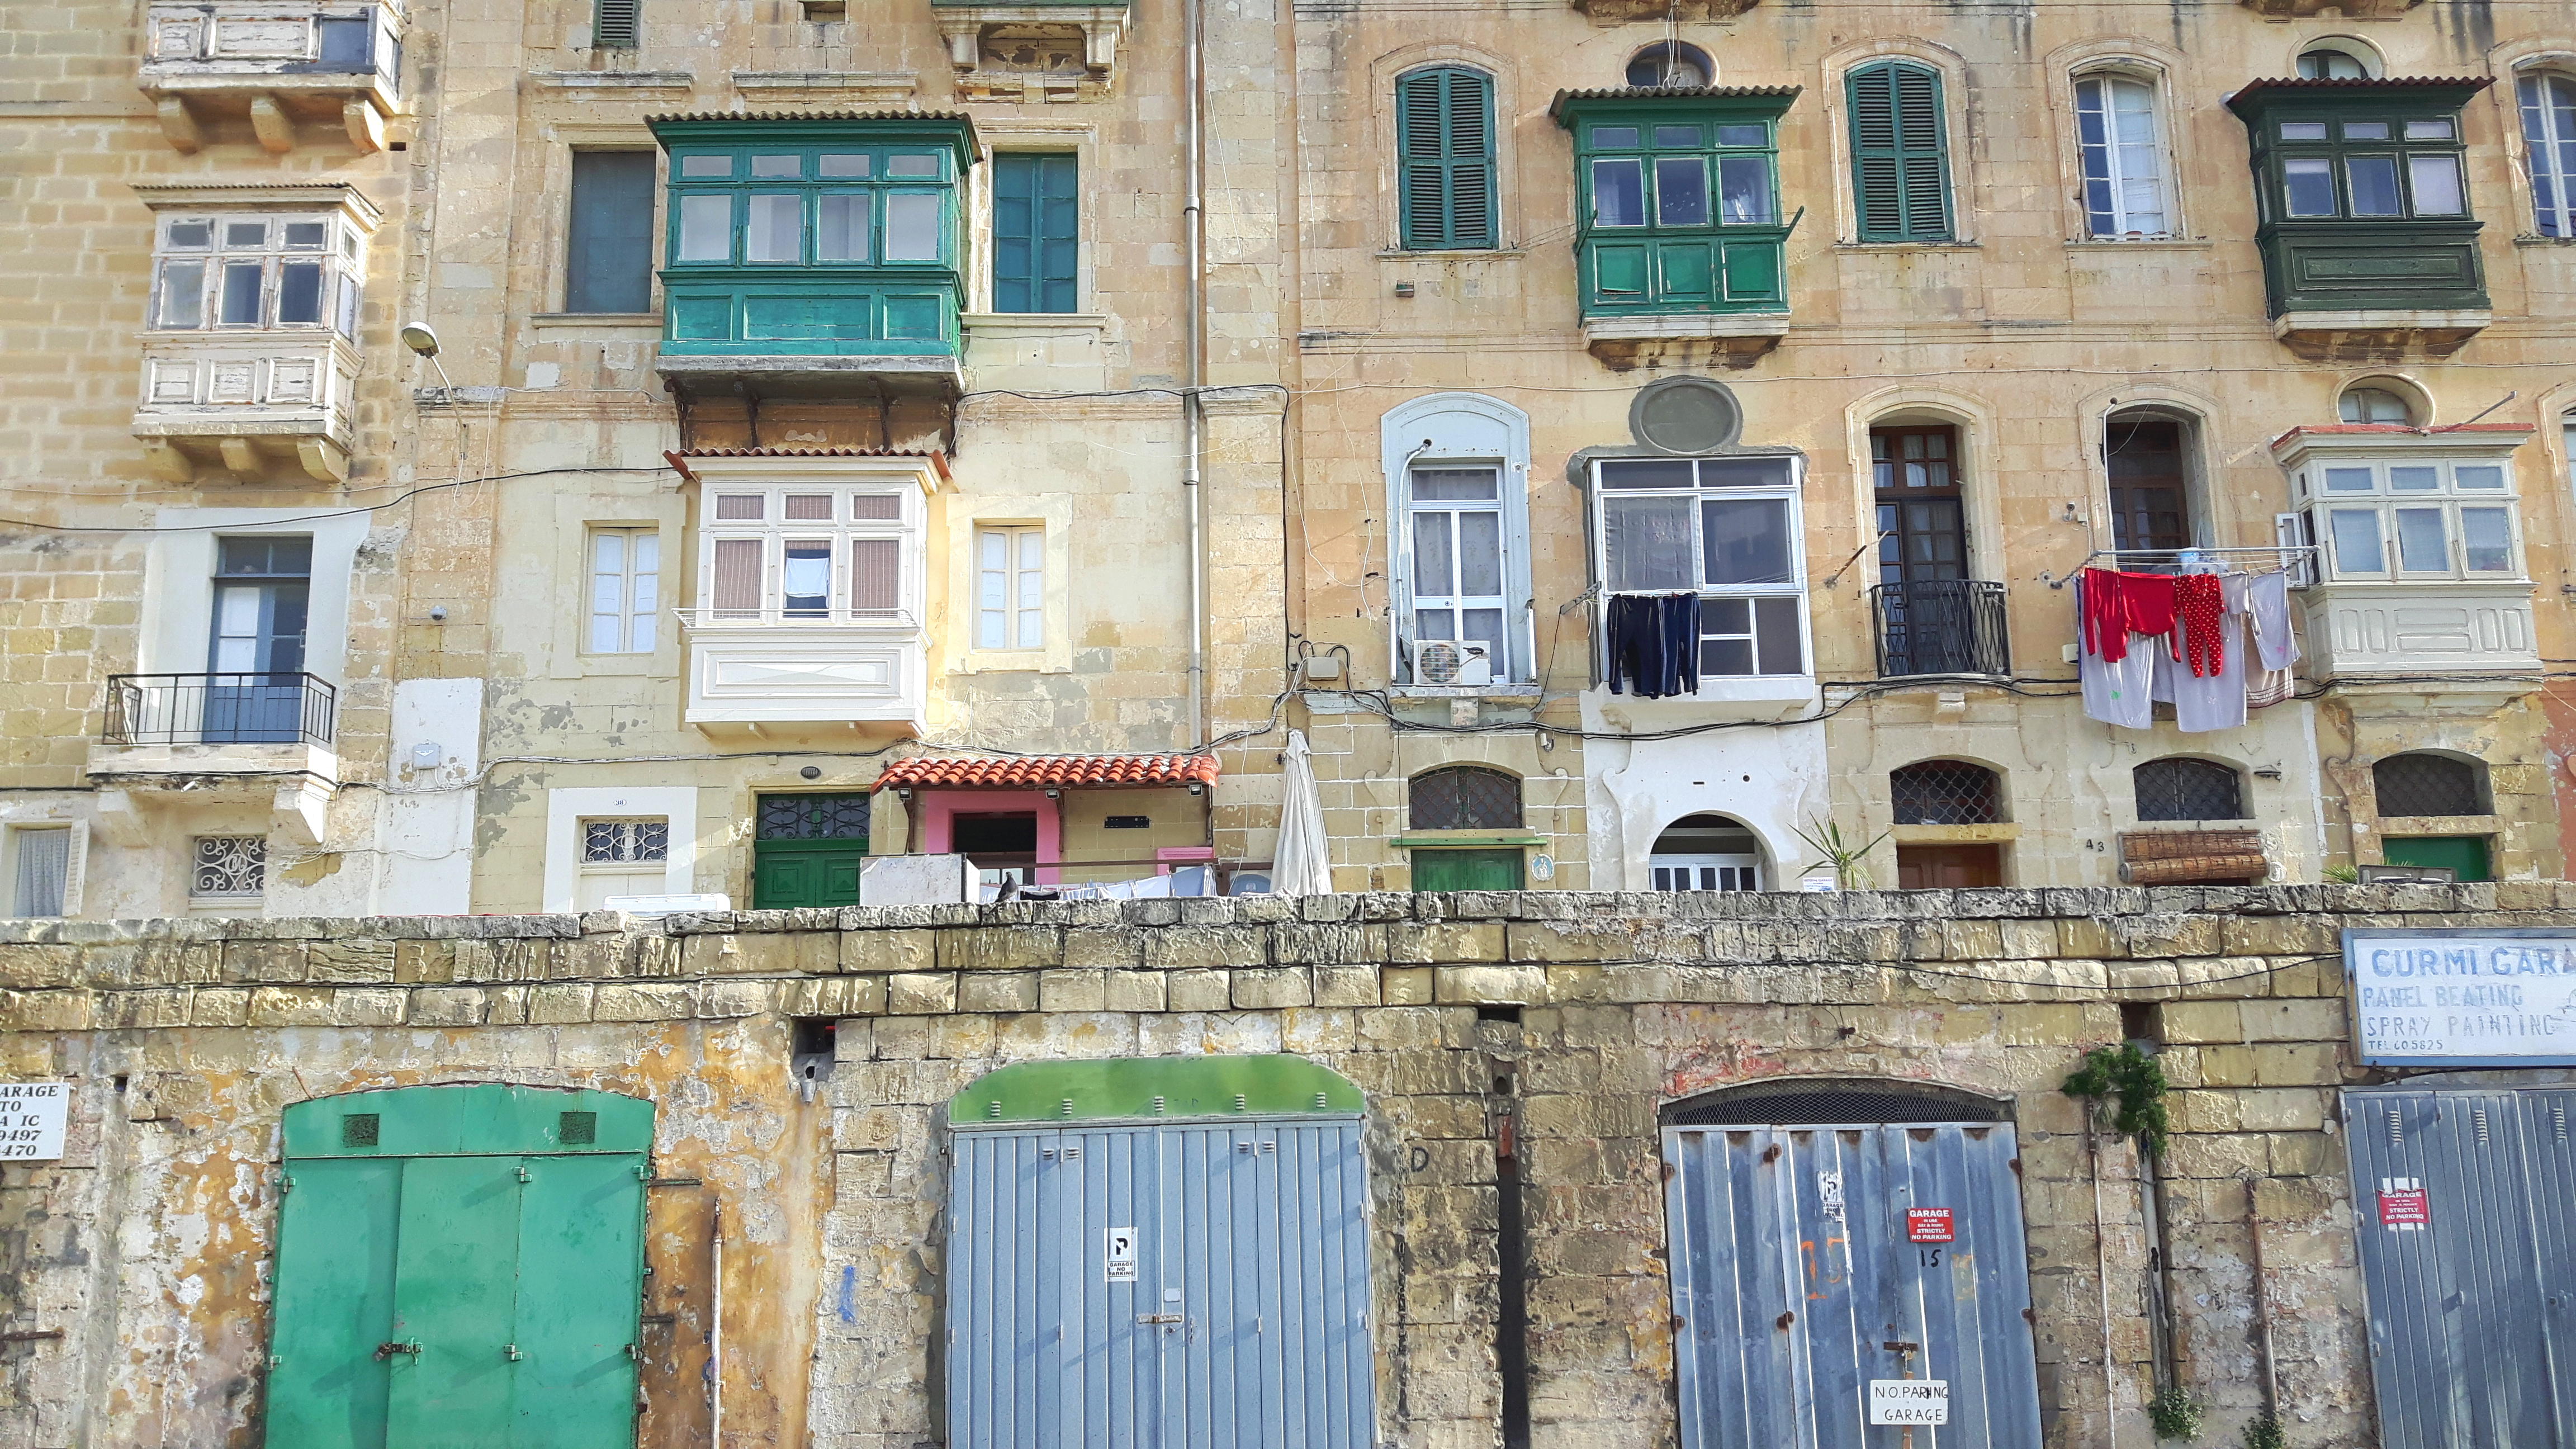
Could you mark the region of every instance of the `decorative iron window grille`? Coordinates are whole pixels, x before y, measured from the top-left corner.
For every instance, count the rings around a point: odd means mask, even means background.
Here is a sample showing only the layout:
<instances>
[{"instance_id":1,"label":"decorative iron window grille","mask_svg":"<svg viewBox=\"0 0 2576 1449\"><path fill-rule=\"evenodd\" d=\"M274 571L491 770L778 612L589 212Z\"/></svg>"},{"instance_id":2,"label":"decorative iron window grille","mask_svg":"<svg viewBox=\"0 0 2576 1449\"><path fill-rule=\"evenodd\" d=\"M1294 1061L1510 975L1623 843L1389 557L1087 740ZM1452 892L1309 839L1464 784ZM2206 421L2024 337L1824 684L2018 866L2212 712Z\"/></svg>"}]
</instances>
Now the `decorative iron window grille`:
<instances>
[{"instance_id":1,"label":"decorative iron window grille","mask_svg":"<svg viewBox=\"0 0 2576 1449\"><path fill-rule=\"evenodd\" d=\"M863 793L806 795L771 795L759 797L755 838L764 840L867 839L870 829L870 797Z\"/></svg>"},{"instance_id":2,"label":"decorative iron window grille","mask_svg":"<svg viewBox=\"0 0 2576 1449\"><path fill-rule=\"evenodd\" d=\"M2132 771L2139 821L2235 820L2245 818L2239 776L2233 769L2213 762L2182 758L2169 758L2145 762Z\"/></svg>"},{"instance_id":3,"label":"decorative iron window grille","mask_svg":"<svg viewBox=\"0 0 2576 1449\"><path fill-rule=\"evenodd\" d=\"M583 822L584 840L582 860L584 864L631 864L667 861L669 828L667 820L657 818L628 820L591 820Z\"/></svg>"},{"instance_id":4,"label":"decorative iron window grille","mask_svg":"<svg viewBox=\"0 0 2576 1449\"><path fill-rule=\"evenodd\" d=\"M2386 816L2454 816L2487 814L2482 766L2468 762L2431 754L2402 754L2378 761L2372 768L2379 815Z\"/></svg>"},{"instance_id":5,"label":"decorative iron window grille","mask_svg":"<svg viewBox=\"0 0 2576 1449\"><path fill-rule=\"evenodd\" d=\"M1409 787L1409 827L1418 830L1467 829L1518 829L1524 824L1519 779L1501 771L1475 766L1437 768L1412 778Z\"/></svg>"},{"instance_id":6,"label":"decorative iron window grille","mask_svg":"<svg viewBox=\"0 0 2576 1449\"><path fill-rule=\"evenodd\" d=\"M266 838L258 836L211 836L195 838L190 893L193 898L256 898L264 893L266 854Z\"/></svg>"},{"instance_id":7,"label":"decorative iron window grille","mask_svg":"<svg viewBox=\"0 0 2576 1449\"><path fill-rule=\"evenodd\" d=\"M1937 760L1910 765L1891 772L1890 779L1895 825L1963 825L2001 823L2003 819L2001 782L1995 771L1969 763L1951 760Z\"/></svg>"}]
</instances>

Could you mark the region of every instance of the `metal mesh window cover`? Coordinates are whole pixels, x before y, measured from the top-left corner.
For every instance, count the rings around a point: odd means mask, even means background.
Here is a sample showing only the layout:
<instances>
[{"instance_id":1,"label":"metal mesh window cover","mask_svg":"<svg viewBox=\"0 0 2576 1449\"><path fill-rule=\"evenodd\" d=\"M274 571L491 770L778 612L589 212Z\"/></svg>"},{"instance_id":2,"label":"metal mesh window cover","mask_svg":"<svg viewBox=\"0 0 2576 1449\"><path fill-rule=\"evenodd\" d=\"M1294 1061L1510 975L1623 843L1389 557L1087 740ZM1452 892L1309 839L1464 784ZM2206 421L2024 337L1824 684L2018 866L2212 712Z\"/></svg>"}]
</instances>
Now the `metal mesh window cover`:
<instances>
[{"instance_id":1,"label":"metal mesh window cover","mask_svg":"<svg viewBox=\"0 0 2576 1449\"><path fill-rule=\"evenodd\" d=\"M764 840L867 839L870 831L870 796L860 793L803 795L764 795L759 800L755 838Z\"/></svg>"},{"instance_id":2,"label":"metal mesh window cover","mask_svg":"<svg viewBox=\"0 0 2576 1449\"><path fill-rule=\"evenodd\" d=\"M1412 778L1409 787L1409 827L1418 830L1467 829L1518 829L1524 824L1519 779L1501 771L1472 766L1434 769Z\"/></svg>"},{"instance_id":3,"label":"metal mesh window cover","mask_svg":"<svg viewBox=\"0 0 2576 1449\"><path fill-rule=\"evenodd\" d=\"M377 1146L380 1140L380 1114L372 1113L347 1114L342 1118L341 1145L345 1147Z\"/></svg>"},{"instance_id":4,"label":"metal mesh window cover","mask_svg":"<svg viewBox=\"0 0 2576 1449\"><path fill-rule=\"evenodd\" d=\"M592 820L583 822L584 839L582 860L584 864L618 864L660 862L667 859L669 827L666 819L644 820Z\"/></svg>"},{"instance_id":5,"label":"metal mesh window cover","mask_svg":"<svg viewBox=\"0 0 2576 1449\"><path fill-rule=\"evenodd\" d=\"M2403 754L2378 761L2372 768L2379 815L2412 817L2477 815L2487 813L2482 766L2448 757L2428 754Z\"/></svg>"},{"instance_id":6,"label":"metal mesh window cover","mask_svg":"<svg viewBox=\"0 0 2576 1449\"><path fill-rule=\"evenodd\" d=\"M597 1113L590 1111L567 1111L559 1114L558 1140L561 1145L570 1146L595 1145L597 1138Z\"/></svg>"},{"instance_id":7,"label":"metal mesh window cover","mask_svg":"<svg viewBox=\"0 0 2576 1449\"><path fill-rule=\"evenodd\" d=\"M2003 818L2000 776L1985 767L1955 760L1936 760L1903 767L1890 773L1894 823L1900 825L1960 825L2002 823Z\"/></svg>"},{"instance_id":8,"label":"metal mesh window cover","mask_svg":"<svg viewBox=\"0 0 2576 1449\"><path fill-rule=\"evenodd\" d=\"M198 898L255 897L264 892L266 841L261 836L212 836L195 838L189 894Z\"/></svg>"},{"instance_id":9,"label":"metal mesh window cover","mask_svg":"<svg viewBox=\"0 0 2576 1449\"><path fill-rule=\"evenodd\" d=\"M2240 778L2234 769L2213 762L2184 758L2169 758L2144 762L2133 771L2138 820L2145 821L2232 820L2246 818L2242 803Z\"/></svg>"},{"instance_id":10,"label":"metal mesh window cover","mask_svg":"<svg viewBox=\"0 0 2576 1449\"><path fill-rule=\"evenodd\" d=\"M1929 1123L1988 1123L2008 1120L2008 1105L1969 1092L1934 1086L1845 1079L1792 1079L1712 1092L1666 1104L1660 1115L1663 1126L1776 1126Z\"/></svg>"}]
</instances>

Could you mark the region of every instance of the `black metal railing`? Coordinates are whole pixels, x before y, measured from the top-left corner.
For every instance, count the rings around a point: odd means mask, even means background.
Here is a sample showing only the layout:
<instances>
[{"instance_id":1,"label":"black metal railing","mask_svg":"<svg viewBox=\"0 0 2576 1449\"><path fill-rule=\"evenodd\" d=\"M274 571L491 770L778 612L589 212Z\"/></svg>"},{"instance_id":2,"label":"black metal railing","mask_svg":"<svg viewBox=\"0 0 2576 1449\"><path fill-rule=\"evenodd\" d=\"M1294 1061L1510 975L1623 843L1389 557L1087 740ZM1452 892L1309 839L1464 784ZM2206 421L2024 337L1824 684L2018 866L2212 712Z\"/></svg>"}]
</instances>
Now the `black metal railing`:
<instances>
[{"instance_id":1,"label":"black metal railing","mask_svg":"<svg viewBox=\"0 0 2576 1449\"><path fill-rule=\"evenodd\" d=\"M120 674L109 678L103 742L120 745L272 743L330 745L334 739L336 690L330 683L307 673Z\"/></svg>"},{"instance_id":2,"label":"black metal railing","mask_svg":"<svg viewBox=\"0 0 2576 1449\"><path fill-rule=\"evenodd\" d=\"M2003 583L1973 580L1922 580L1881 585L1871 590L1876 626L1878 674L1883 678L1938 674L2003 675L2010 673Z\"/></svg>"}]
</instances>

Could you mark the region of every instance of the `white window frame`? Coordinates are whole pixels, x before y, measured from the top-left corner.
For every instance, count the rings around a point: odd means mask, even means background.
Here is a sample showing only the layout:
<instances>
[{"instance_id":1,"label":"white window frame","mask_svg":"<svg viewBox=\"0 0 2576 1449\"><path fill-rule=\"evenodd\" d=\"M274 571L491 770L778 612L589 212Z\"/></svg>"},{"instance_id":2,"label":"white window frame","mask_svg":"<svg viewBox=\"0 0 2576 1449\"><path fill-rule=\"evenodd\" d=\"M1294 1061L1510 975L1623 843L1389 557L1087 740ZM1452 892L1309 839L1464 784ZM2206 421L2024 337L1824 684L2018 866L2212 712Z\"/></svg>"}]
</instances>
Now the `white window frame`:
<instances>
[{"instance_id":1,"label":"white window frame","mask_svg":"<svg viewBox=\"0 0 2576 1449\"><path fill-rule=\"evenodd\" d=\"M1468 609L1492 609L1501 615L1498 642L1505 657L1489 660L1491 684L1514 682L1512 659L1516 623L1510 601L1512 581L1526 572L1526 542L1514 528L1508 493L1513 477L1502 459L1421 458L1406 466L1401 481L1401 527L1397 530L1402 562L1397 572L1402 589L1395 622L1407 676L1411 677L1414 652L1426 642L1463 643L1461 614ZM1458 573L1456 514L1479 510L1480 500L1419 500L1414 493L1415 477L1426 472L1490 472L1497 486L1490 507L1496 519L1498 593L1477 595L1420 593L1415 574L1422 514L1450 515L1452 574ZM1450 611L1454 619L1447 641L1426 640L1419 633L1419 615L1425 609Z\"/></svg>"},{"instance_id":2,"label":"white window frame","mask_svg":"<svg viewBox=\"0 0 2576 1449\"><path fill-rule=\"evenodd\" d=\"M2476 458L2348 454L2313 459L2293 474L2293 495L2301 510L2301 541L2315 545L2314 566L2317 583L2362 583L2528 583L2525 548L2511 461L2501 456ZM2467 569L2461 517L2462 509L2500 509L2506 516L2510 567L2502 571ZM2444 567L2438 570L2407 569L2403 565L2396 515L2402 510L2428 510L2440 513L2444 532ZM2382 567L2375 571L2348 567L2336 543L2337 514L2371 514L2375 519ZM2434 469L2438 481L2434 487L2397 487L2392 469ZM2502 475L2499 487L2460 486L2460 469L2493 470Z\"/></svg>"},{"instance_id":3,"label":"white window frame","mask_svg":"<svg viewBox=\"0 0 2576 1449\"><path fill-rule=\"evenodd\" d=\"M2556 68L2534 67L2516 73L2514 102L2524 157L2524 180L2531 190L2533 225L2536 234L2562 240L2576 238L2576 196L2569 189L2576 186L2576 160L2570 160L2569 148L2576 148L2576 123L2562 135L2555 108L2544 102L2538 109L2540 135L2533 135L2534 109L2525 97L2525 87L2538 87L2545 96L2552 84L2576 89L2576 75ZM2544 180L2555 195L2555 205L2544 207L2542 198Z\"/></svg>"},{"instance_id":4,"label":"white window frame","mask_svg":"<svg viewBox=\"0 0 2576 1449\"><path fill-rule=\"evenodd\" d=\"M702 487L697 605L690 615L698 624L918 628L922 616L924 507L917 485L890 478L865 482L737 483L709 478ZM850 603L852 542L895 540L900 573L894 609L857 611ZM824 608L818 613L787 614L783 592L786 545L818 540L829 543L831 566ZM761 545L761 602L754 610L716 609L717 544L752 539ZM830 520L785 518L788 497L830 496L832 500ZM758 519L725 519L723 500L756 496L763 500ZM855 517L854 500L895 500L891 518Z\"/></svg>"},{"instance_id":5,"label":"white window frame","mask_svg":"<svg viewBox=\"0 0 2576 1449\"><path fill-rule=\"evenodd\" d=\"M338 335L354 342L363 300L366 252L366 232L340 210L319 209L310 211L217 212L209 211L168 212L158 217L147 325L153 333ZM284 267L307 262L319 264L318 321L278 321ZM258 321L247 323L222 321L221 306L227 264L255 264L261 269ZM164 310L176 301L172 289L175 270L197 266L200 280L195 318L166 319ZM320 247L290 247L285 244L287 226L317 225L323 228ZM262 245L233 247L225 245L231 228L256 224L264 227ZM195 228L205 228L205 243L192 245Z\"/></svg>"},{"instance_id":6,"label":"white window frame","mask_svg":"<svg viewBox=\"0 0 2576 1449\"><path fill-rule=\"evenodd\" d=\"M973 649L986 653L1035 652L1047 648L1047 530L1043 524L978 521L974 535ZM1000 567L995 568L987 554L997 546L1002 553ZM998 625L998 638L990 627Z\"/></svg>"},{"instance_id":7,"label":"white window frame","mask_svg":"<svg viewBox=\"0 0 2576 1449\"><path fill-rule=\"evenodd\" d=\"M6 897L0 899L0 917L23 919L62 919L80 915L88 826L78 821L35 821L7 825L0 847L0 885L5 885ZM21 896L19 875L26 850L32 837L62 835L64 857L57 909L40 917L27 911L28 901Z\"/></svg>"},{"instance_id":8,"label":"white window frame","mask_svg":"<svg viewBox=\"0 0 2576 1449\"><path fill-rule=\"evenodd\" d=\"M589 529L585 545L587 571L581 653L597 655L652 654L657 646L661 589L660 528L651 526L595 525ZM621 563L613 574L604 568L600 558L606 544L614 539L620 545ZM604 647L598 633L604 620L613 624L613 640ZM601 610L603 591L613 583L615 609ZM648 547L654 558L649 570L638 565L637 559Z\"/></svg>"},{"instance_id":9,"label":"white window frame","mask_svg":"<svg viewBox=\"0 0 2576 1449\"><path fill-rule=\"evenodd\" d=\"M1741 891L1749 892L1762 890L1762 867L1759 855L1654 853L1649 856L1649 889L1659 892Z\"/></svg>"},{"instance_id":10,"label":"white window frame","mask_svg":"<svg viewBox=\"0 0 2576 1449\"><path fill-rule=\"evenodd\" d=\"M2105 241L2166 239L2175 235L2174 155L2167 134L2162 88L2157 78L2116 67L2087 70L2073 78L2079 201L2088 238ZM2157 172L2150 180L2156 194L2156 227L2133 227L2125 192L2135 181L2122 170L2122 147L2113 122L2118 114L2112 100L2116 87L2134 87L2146 97L2150 149ZM2098 179L2108 188L2114 219L2112 231L2095 230L2088 190L2095 182L2082 129L2088 87L2102 97L2106 139L2101 151L2106 174Z\"/></svg>"},{"instance_id":11,"label":"white window frame","mask_svg":"<svg viewBox=\"0 0 2576 1449\"><path fill-rule=\"evenodd\" d=\"M1607 507L1609 498L1676 497L1699 501L1716 499L1779 501L1786 507L1790 580L1782 583L1714 585L1706 582L1705 536L1698 507L1691 508L1692 559L1703 609L1702 640L1748 636L1712 632L1706 610L1709 601L1784 599L1795 600L1801 668L1793 673L1700 674L1703 693L1716 681L1813 681L1816 668L1804 549L1801 491L1805 460L1795 455L1763 454L1667 458L1608 457L1591 459L1589 501L1592 517L1593 577L1601 582L1603 605L1599 612L1605 650L1609 600L1624 594L1655 596L1678 590L1613 588L1608 546ZM1607 488L1603 481L1605 468L1640 462L1701 464L1743 461L1748 458L1785 465L1785 482L1748 486L1664 486Z\"/></svg>"}]
</instances>

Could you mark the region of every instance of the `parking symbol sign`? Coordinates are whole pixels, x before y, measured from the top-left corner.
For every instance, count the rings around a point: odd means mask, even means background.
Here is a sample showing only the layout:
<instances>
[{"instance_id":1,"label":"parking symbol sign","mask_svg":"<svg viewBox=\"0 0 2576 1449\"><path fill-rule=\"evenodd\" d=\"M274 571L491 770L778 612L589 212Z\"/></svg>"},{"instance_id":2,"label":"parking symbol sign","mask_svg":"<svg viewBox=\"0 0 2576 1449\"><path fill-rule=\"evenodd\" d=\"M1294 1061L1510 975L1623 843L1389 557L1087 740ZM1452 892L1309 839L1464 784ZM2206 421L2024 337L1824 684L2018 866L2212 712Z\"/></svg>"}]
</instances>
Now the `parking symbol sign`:
<instances>
[{"instance_id":1,"label":"parking symbol sign","mask_svg":"<svg viewBox=\"0 0 2576 1449\"><path fill-rule=\"evenodd\" d=\"M1112 1227L1104 1230L1104 1283L1137 1282L1136 1231L1135 1227Z\"/></svg>"}]
</instances>

